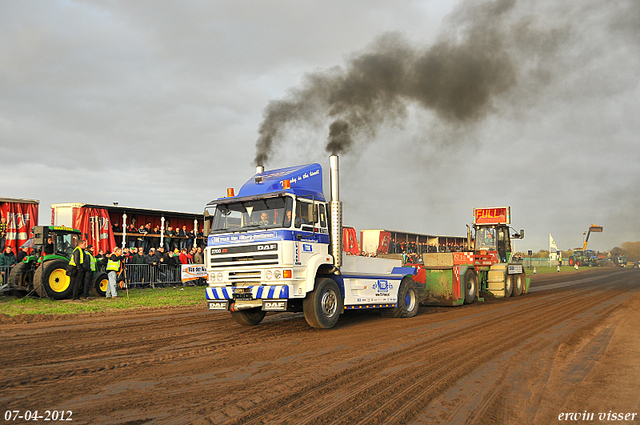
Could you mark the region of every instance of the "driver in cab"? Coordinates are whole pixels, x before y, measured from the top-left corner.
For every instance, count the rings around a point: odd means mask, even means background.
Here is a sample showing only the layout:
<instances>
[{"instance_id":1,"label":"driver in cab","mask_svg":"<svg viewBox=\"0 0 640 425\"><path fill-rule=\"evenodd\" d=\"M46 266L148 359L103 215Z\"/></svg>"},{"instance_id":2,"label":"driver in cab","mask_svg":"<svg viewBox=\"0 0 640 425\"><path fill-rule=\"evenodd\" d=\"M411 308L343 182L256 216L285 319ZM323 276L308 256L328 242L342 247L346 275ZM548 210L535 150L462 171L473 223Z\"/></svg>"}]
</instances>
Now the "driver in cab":
<instances>
[{"instance_id":1,"label":"driver in cab","mask_svg":"<svg viewBox=\"0 0 640 425\"><path fill-rule=\"evenodd\" d=\"M271 224L269 220L268 214L265 210L264 212L262 212L259 224L265 226L269 225Z\"/></svg>"}]
</instances>

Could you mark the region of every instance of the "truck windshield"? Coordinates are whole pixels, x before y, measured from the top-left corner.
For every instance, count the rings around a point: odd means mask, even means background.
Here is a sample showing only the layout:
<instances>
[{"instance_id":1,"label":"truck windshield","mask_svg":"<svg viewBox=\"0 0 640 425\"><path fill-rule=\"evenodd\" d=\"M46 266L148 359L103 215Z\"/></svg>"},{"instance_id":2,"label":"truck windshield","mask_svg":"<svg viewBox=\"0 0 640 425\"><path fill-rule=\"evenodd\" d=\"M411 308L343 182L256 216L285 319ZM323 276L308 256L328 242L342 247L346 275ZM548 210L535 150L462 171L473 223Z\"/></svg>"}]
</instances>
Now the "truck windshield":
<instances>
[{"instance_id":1,"label":"truck windshield","mask_svg":"<svg viewBox=\"0 0 640 425\"><path fill-rule=\"evenodd\" d=\"M217 233L239 231L246 231L260 229L290 227L293 201L291 197L286 196L222 204L218 204L214 213L213 222L211 233Z\"/></svg>"},{"instance_id":2,"label":"truck windshield","mask_svg":"<svg viewBox=\"0 0 640 425\"><path fill-rule=\"evenodd\" d=\"M496 229L492 228L480 228L476 230L476 238L475 242L476 250L496 250Z\"/></svg>"}]
</instances>

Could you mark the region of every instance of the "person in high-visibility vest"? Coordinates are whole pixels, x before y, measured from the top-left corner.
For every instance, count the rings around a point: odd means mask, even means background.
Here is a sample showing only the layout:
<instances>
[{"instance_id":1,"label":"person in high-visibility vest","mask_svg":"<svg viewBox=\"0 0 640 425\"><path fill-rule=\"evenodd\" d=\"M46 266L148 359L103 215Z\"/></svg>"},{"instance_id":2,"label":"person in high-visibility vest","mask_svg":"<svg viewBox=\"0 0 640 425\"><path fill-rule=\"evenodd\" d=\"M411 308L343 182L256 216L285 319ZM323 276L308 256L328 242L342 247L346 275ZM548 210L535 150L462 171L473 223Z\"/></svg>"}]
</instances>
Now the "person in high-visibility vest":
<instances>
[{"instance_id":1,"label":"person in high-visibility vest","mask_svg":"<svg viewBox=\"0 0 640 425\"><path fill-rule=\"evenodd\" d=\"M84 282L85 269L84 258L84 250L86 246L86 240L80 240L72 253L69 263L70 266L76 269L75 275L71 276L72 294L72 298L75 302L80 300L79 296Z\"/></svg>"},{"instance_id":2,"label":"person in high-visibility vest","mask_svg":"<svg viewBox=\"0 0 640 425\"><path fill-rule=\"evenodd\" d=\"M114 298L118 297L116 289L117 277L122 267L122 251L120 247L117 247L114 251L108 258L107 263L106 270L108 274L108 281L109 281L106 293L106 298Z\"/></svg>"},{"instance_id":3,"label":"person in high-visibility vest","mask_svg":"<svg viewBox=\"0 0 640 425\"><path fill-rule=\"evenodd\" d=\"M88 267L85 267L84 288L82 298L89 299L95 271L96 271L97 261L93 254L94 254L94 249L93 245L89 245L85 251L85 257L84 261L88 264Z\"/></svg>"}]
</instances>

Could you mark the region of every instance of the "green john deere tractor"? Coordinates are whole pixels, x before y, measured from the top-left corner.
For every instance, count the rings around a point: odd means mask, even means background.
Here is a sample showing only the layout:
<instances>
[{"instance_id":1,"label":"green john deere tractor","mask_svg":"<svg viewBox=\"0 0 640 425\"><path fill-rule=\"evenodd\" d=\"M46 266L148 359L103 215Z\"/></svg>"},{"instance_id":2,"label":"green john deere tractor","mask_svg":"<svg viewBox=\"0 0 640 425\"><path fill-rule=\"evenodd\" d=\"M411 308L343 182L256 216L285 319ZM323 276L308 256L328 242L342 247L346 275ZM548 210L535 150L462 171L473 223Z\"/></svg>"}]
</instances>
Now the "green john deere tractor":
<instances>
[{"instance_id":1,"label":"green john deere tractor","mask_svg":"<svg viewBox=\"0 0 640 425\"><path fill-rule=\"evenodd\" d=\"M72 290L70 278L67 274L67 267L72 253L82 236L79 230L61 226L36 226L33 230L33 253L12 268L8 281L9 290L16 295L25 295L34 291L41 297L46 297L57 300L65 299L72 297ZM93 278L93 290L96 295L104 297L108 280L106 273L95 271Z\"/></svg>"}]
</instances>

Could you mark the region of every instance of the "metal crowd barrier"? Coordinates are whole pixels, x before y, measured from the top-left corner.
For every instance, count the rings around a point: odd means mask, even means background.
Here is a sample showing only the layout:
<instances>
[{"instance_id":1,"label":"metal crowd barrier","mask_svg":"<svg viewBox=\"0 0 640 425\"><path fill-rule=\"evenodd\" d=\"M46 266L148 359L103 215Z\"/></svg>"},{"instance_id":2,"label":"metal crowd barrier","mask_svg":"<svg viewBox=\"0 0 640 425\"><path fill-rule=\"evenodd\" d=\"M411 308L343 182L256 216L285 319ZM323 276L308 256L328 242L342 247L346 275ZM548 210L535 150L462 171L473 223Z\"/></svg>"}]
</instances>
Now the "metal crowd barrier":
<instances>
[{"instance_id":1,"label":"metal crowd barrier","mask_svg":"<svg viewBox=\"0 0 640 425\"><path fill-rule=\"evenodd\" d=\"M0 268L0 288L7 284L8 284L8 280L10 275L11 270L13 266L3 266L1 267Z\"/></svg>"},{"instance_id":2,"label":"metal crowd barrier","mask_svg":"<svg viewBox=\"0 0 640 425\"><path fill-rule=\"evenodd\" d=\"M146 286L182 284L181 279L181 271L180 267L171 266L163 264L154 266L155 265L141 264L126 264L125 282L131 287L141 287Z\"/></svg>"}]
</instances>

